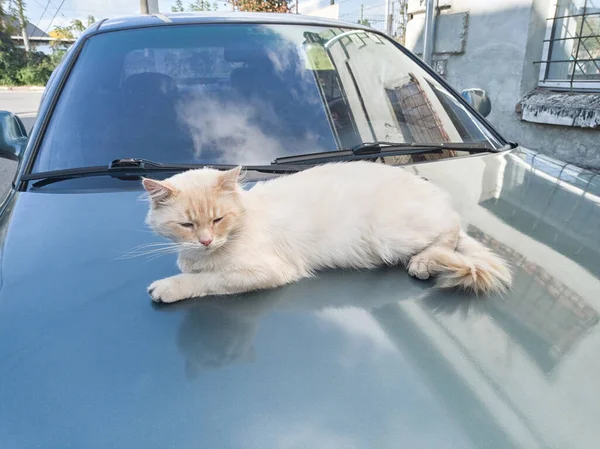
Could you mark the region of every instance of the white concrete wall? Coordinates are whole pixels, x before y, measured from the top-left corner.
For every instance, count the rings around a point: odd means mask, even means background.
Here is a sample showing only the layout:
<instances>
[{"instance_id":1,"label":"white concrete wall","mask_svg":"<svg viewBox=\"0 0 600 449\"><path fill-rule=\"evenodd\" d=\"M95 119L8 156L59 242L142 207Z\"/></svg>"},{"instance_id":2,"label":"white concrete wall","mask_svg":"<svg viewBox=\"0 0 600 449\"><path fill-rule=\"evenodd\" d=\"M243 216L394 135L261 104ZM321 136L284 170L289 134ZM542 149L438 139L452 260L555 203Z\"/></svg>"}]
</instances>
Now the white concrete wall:
<instances>
[{"instance_id":1,"label":"white concrete wall","mask_svg":"<svg viewBox=\"0 0 600 449\"><path fill-rule=\"evenodd\" d=\"M460 21L451 22L446 19L444 26L457 29L444 29L439 35L444 39L464 39L464 51L452 54L436 54L436 58L447 58L446 78L452 86L459 90L472 87L478 87L486 89L492 101L492 112L488 119L506 138L516 141L524 146L582 166L600 168L600 129L537 124L522 121L515 108L524 95L536 87L539 74L539 65L532 62L542 60L542 45L546 28L546 20L553 0L444 0L439 3L451 7L442 11L442 15L468 12L468 18L465 30L457 28L462 26ZM416 13L415 22L407 27L407 47L412 50L422 32L420 13L423 9L420 0L410 0L409 11ZM438 48L457 48L457 42L435 43Z\"/></svg>"}]
</instances>

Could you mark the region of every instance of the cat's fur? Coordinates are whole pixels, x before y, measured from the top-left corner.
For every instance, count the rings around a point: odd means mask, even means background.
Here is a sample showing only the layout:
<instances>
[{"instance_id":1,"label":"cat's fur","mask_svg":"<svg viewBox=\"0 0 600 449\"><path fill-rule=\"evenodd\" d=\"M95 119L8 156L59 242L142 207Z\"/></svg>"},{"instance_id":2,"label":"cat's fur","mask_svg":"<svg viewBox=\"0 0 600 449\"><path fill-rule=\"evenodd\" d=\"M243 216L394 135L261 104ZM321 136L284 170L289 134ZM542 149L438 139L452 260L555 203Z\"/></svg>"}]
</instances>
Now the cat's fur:
<instances>
[{"instance_id":1,"label":"cat's fur","mask_svg":"<svg viewBox=\"0 0 600 449\"><path fill-rule=\"evenodd\" d=\"M436 275L440 287L460 287L483 293L506 290L511 284L511 274L504 261L465 233L447 195L433 184L400 168L368 162L354 162L323 165L261 183L246 192L239 183L240 168L225 172L209 169L191 170L162 181L144 179L143 184L152 200L147 222L156 232L180 244L178 264L183 273L153 283L147 288L154 301L172 302L187 298L229 294L276 287L314 275L317 270L328 268L371 268L382 265L403 264L411 275L423 279Z\"/></svg>"}]
</instances>

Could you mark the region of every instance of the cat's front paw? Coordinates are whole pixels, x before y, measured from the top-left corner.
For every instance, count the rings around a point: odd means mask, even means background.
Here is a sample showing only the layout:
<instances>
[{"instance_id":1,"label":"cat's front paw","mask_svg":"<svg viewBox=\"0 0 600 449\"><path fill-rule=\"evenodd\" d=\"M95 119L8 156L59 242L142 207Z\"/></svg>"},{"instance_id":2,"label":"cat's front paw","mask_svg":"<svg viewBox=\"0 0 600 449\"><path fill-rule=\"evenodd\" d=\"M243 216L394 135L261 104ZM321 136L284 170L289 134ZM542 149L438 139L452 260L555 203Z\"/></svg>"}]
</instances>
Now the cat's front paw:
<instances>
[{"instance_id":1,"label":"cat's front paw","mask_svg":"<svg viewBox=\"0 0 600 449\"><path fill-rule=\"evenodd\" d=\"M171 277L156 281L149 286L147 290L153 301L157 302L170 303L185 299L189 296L183 291L182 287L176 276Z\"/></svg>"},{"instance_id":2,"label":"cat's front paw","mask_svg":"<svg viewBox=\"0 0 600 449\"><path fill-rule=\"evenodd\" d=\"M407 267L409 275L417 278L423 280L429 279L431 274L429 268L430 259L425 256L417 255L412 257Z\"/></svg>"}]
</instances>

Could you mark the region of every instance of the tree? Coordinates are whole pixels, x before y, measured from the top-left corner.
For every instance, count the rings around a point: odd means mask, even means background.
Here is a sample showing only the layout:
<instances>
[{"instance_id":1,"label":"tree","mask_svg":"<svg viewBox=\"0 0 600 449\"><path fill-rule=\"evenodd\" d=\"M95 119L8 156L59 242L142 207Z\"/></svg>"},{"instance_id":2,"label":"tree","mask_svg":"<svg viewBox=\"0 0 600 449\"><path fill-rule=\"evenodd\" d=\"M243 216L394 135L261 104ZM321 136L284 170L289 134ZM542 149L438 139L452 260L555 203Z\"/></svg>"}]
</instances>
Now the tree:
<instances>
[{"instance_id":1,"label":"tree","mask_svg":"<svg viewBox=\"0 0 600 449\"><path fill-rule=\"evenodd\" d=\"M360 18L357 22L359 24L366 26L371 26L370 22L368 19L364 18L364 5L362 4L361 3Z\"/></svg>"},{"instance_id":2,"label":"tree","mask_svg":"<svg viewBox=\"0 0 600 449\"><path fill-rule=\"evenodd\" d=\"M184 12L184 9L182 0L176 0L175 5L171 7L171 11L174 12Z\"/></svg>"},{"instance_id":3,"label":"tree","mask_svg":"<svg viewBox=\"0 0 600 449\"><path fill-rule=\"evenodd\" d=\"M28 52L30 51L29 37L27 33L27 19L25 15L26 4L25 4L24 0L15 0L15 8L16 16L19 22L23 39L25 51Z\"/></svg>"},{"instance_id":4,"label":"tree","mask_svg":"<svg viewBox=\"0 0 600 449\"><path fill-rule=\"evenodd\" d=\"M218 8L218 3L216 2L211 3L207 0L197 0L192 3L188 5L188 10L193 12L212 11L216 11ZM183 5L182 0L176 0L175 5L171 7L171 12L185 12L186 10Z\"/></svg>"},{"instance_id":5,"label":"tree","mask_svg":"<svg viewBox=\"0 0 600 449\"><path fill-rule=\"evenodd\" d=\"M190 4L188 8L189 8L190 11L194 12L209 11L213 11L217 10L218 6L216 2L211 3L207 0L196 0L195 2Z\"/></svg>"},{"instance_id":6,"label":"tree","mask_svg":"<svg viewBox=\"0 0 600 449\"><path fill-rule=\"evenodd\" d=\"M26 29L27 21L25 17L25 10L26 6L24 1L11 0L0 0L0 85L45 85L48 79L64 53L62 50L55 51L50 55L35 51L33 47L25 49L15 44L11 37L20 28L23 33ZM67 27L60 29L56 32L68 36L73 34ZM28 46L28 40L24 34L25 45Z\"/></svg>"},{"instance_id":7,"label":"tree","mask_svg":"<svg viewBox=\"0 0 600 449\"><path fill-rule=\"evenodd\" d=\"M73 19L69 28L74 32L81 33L85 31L86 27L80 19Z\"/></svg>"},{"instance_id":8,"label":"tree","mask_svg":"<svg viewBox=\"0 0 600 449\"><path fill-rule=\"evenodd\" d=\"M17 30L14 25L18 23L18 19L15 14L16 12L13 4L12 3L13 0L0 0L0 32L3 31L9 35L12 35L19 30Z\"/></svg>"},{"instance_id":9,"label":"tree","mask_svg":"<svg viewBox=\"0 0 600 449\"><path fill-rule=\"evenodd\" d=\"M4 31L6 26L5 23L5 16L6 16L4 4L5 2L5 0L0 0L0 32L2 32Z\"/></svg>"},{"instance_id":10,"label":"tree","mask_svg":"<svg viewBox=\"0 0 600 449\"><path fill-rule=\"evenodd\" d=\"M85 26L84 23L79 19L74 19L71 21L71 25L69 27L74 34L76 36L77 36L83 32L90 26L94 24L96 20L93 15L88 15L87 20Z\"/></svg>"},{"instance_id":11,"label":"tree","mask_svg":"<svg viewBox=\"0 0 600 449\"><path fill-rule=\"evenodd\" d=\"M54 49L64 49L70 44L70 40L74 39L82 33L87 28L96 22L94 16L88 15L85 25L80 19L73 19L69 26L62 26L56 25L53 30L49 32L49 35L56 40L51 42L51 47Z\"/></svg>"},{"instance_id":12,"label":"tree","mask_svg":"<svg viewBox=\"0 0 600 449\"><path fill-rule=\"evenodd\" d=\"M237 8L241 11L252 12L262 12L285 13L292 13L292 8L288 0L237 0L236 3Z\"/></svg>"},{"instance_id":13,"label":"tree","mask_svg":"<svg viewBox=\"0 0 600 449\"><path fill-rule=\"evenodd\" d=\"M56 66L57 60L41 52L31 51L27 52L22 48L16 46L8 33L4 30L0 30L0 85L44 85L47 81L52 71Z\"/></svg>"},{"instance_id":14,"label":"tree","mask_svg":"<svg viewBox=\"0 0 600 449\"><path fill-rule=\"evenodd\" d=\"M70 26L62 26L56 25L48 34L56 40L51 41L50 45L54 50L58 49L65 48L69 45L70 40L74 39L74 35L72 30Z\"/></svg>"}]
</instances>

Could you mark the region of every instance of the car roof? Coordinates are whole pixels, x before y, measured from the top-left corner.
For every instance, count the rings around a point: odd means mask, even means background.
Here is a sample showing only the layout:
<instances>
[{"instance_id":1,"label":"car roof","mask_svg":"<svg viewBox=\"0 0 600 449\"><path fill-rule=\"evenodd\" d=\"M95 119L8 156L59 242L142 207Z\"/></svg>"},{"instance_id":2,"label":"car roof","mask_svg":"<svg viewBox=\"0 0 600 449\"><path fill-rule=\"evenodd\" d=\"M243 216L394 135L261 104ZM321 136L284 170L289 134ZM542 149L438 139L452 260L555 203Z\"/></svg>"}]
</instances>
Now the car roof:
<instances>
[{"instance_id":1,"label":"car roof","mask_svg":"<svg viewBox=\"0 0 600 449\"><path fill-rule=\"evenodd\" d=\"M122 17L105 20L99 23L95 31L112 31L150 26L169 25L205 24L216 23L255 23L303 25L332 26L339 26L370 30L372 29L359 24L318 17L295 14L271 13L260 13L232 11L227 12L217 11L215 12L183 13L161 13L149 15L141 15Z\"/></svg>"}]
</instances>

